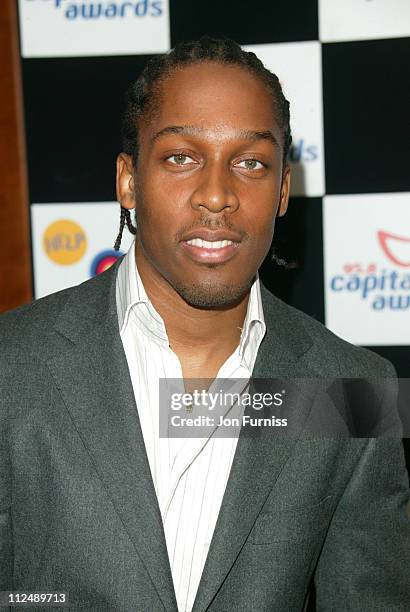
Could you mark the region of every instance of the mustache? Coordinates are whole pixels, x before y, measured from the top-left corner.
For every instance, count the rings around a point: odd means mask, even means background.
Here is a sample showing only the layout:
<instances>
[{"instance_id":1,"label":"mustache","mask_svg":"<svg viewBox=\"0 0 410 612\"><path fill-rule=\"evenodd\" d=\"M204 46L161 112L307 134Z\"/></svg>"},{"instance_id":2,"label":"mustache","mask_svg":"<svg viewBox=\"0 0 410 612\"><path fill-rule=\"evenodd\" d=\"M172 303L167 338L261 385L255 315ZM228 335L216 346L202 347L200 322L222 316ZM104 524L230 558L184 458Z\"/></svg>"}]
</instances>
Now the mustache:
<instances>
[{"instance_id":1,"label":"mustache","mask_svg":"<svg viewBox=\"0 0 410 612\"><path fill-rule=\"evenodd\" d=\"M179 231L177 237L177 241L179 242L185 234L191 231L204 229L213 230L225 230L233 232L241 236L242 241L249 239L249 234L234 225L226 219L222 219L216 220L201 214L199 221L189 225L183 226Z\"/></svg>"}]
</instances>

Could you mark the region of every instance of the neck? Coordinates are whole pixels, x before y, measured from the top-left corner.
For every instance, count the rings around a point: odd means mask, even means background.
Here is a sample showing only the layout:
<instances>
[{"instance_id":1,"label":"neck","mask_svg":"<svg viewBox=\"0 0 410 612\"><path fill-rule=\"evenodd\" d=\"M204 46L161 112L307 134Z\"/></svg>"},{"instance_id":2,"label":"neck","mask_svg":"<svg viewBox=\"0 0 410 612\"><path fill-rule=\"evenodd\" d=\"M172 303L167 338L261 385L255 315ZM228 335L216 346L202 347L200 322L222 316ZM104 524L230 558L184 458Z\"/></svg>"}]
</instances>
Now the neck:
<instances>
[{"instance_id":1,"label":"neck","mask_svg":"<svg viewBox=\"0 0 410 612\"><path fill-rule=\"evenodd\" d=\"M153 271L152 267L141 253L136 245L136 251L138 266L138 272L144 285L145 290L154 307L163 319L172 349L176 352L199 354L205 359L216 352L223 354L232 352L239 344L242 329L246 315L250 292L250 289L237 301L231 306L224 309L201 309L193 306L186 302L178 293L157 271Z\"/></svg>"}]
</instances>

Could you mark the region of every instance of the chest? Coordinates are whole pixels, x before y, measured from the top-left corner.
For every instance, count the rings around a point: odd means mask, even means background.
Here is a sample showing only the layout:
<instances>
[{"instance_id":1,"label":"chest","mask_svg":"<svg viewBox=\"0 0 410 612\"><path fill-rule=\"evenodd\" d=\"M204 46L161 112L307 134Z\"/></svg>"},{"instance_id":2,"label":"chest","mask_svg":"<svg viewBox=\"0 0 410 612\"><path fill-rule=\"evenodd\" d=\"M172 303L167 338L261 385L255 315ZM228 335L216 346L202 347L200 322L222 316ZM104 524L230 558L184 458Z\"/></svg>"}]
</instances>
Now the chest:
<instances>
[{"instance_id":1,"label":"chest","mask_svg":"<svg viewBox=\"0 0 410 612\"><path fill-rule=\"evenodd\" d=\"M207 360L196 359L189 356L177 356L181 366L181 370L185 383L185 387L193 385L193 379L203 378L212 380L216 378L218 373L221 369L226 360L217 359Z\"/></svg>"}]
</instances>

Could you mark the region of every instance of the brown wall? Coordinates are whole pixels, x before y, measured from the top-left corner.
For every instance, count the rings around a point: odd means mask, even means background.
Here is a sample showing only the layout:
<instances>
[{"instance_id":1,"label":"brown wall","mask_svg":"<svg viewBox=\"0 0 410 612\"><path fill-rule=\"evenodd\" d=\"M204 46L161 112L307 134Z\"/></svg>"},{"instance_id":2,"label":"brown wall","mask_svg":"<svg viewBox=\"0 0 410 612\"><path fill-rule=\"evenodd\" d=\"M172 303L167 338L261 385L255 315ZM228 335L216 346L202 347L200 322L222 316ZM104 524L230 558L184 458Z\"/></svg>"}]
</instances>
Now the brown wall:
<instances>
[{"instance_id":1,"label":"brown wall","mask_svg":"<svg viewBox=\"0 0 410 612\"><path fill-rule=\"evenodd\" d=\"M29 208L26 163L19 47L18 36L17 0L0 0L0 313L28 302L32 299L32 281L29 221Z\"/></svg>"}]
</instances>

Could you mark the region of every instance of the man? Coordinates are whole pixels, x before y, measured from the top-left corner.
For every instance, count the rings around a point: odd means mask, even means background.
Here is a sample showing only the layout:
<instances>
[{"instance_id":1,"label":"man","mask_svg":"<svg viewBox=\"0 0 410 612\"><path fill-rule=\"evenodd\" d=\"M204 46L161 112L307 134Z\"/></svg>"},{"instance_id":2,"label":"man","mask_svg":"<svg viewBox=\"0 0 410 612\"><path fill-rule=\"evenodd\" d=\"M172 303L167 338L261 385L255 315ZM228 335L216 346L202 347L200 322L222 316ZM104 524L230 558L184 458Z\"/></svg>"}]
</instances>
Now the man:
<instances>
[{"instance_id":1,"label":"man","mask_svg":"<svg viewBox=\"0 0 410 612\"><path fill-rule=\"evenodd\" d=\"M290 144L289 109L276 77L233 42L205 39L176 47L170 54L151 61L130 91L125 119L124 150L117 161L117 192L121 207L121 233L125 223L136 233L135 247L107 272L75 288L54 294L2 317L2 387L0 486L0 589L18 591L69 592L70 610L261 612L303 611L314 587L318 611L390 612L410 609L410 528L407 512L408 484L401 442L395 435L381 439L338 436L303 436L303 425L324 406L332 409L332 394L320 390L324 404L303 395L288 410L302 424L298 435L273 435L261 430L253 436L180 440L159 438L158 379L239 378L324 379L394 377L392 365L369 351L346 344L312 319L277 300L260 284L257 271L270 249L276 217L286 213L291 175L285 158ZM385 415L390 403L375 383L373 396ZM137 230L132 226L129 210L136 208Z\"/></svg>"}]
</instances>

